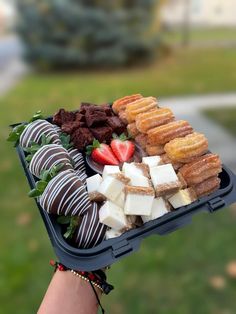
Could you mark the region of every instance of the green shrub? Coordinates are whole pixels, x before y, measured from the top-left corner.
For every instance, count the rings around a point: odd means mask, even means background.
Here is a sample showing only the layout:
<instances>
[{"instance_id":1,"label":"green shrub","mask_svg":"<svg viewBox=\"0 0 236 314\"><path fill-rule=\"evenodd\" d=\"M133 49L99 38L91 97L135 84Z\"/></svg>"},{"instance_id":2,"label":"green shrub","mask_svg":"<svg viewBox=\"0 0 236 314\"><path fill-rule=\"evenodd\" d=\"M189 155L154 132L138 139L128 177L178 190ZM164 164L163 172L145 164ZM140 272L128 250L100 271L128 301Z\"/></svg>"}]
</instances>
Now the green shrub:
<instances>
[{"instance_id":1,"label":"green shrub","mask_svg":"<svg viewBox=\"0 0 236 314\"><path fill-rule=\"evenodd\" d=\"M41 67L60 68L121 66L137 62L148 59L152 57L158 45L158 28L154 24L157 18L158 0L139 0L135 1L129 0L117 1L111 0L22 0L18 0L19 16L18 32L22 38L25 45L25 56L31 62Z\"/></svg>"}]
</instances>

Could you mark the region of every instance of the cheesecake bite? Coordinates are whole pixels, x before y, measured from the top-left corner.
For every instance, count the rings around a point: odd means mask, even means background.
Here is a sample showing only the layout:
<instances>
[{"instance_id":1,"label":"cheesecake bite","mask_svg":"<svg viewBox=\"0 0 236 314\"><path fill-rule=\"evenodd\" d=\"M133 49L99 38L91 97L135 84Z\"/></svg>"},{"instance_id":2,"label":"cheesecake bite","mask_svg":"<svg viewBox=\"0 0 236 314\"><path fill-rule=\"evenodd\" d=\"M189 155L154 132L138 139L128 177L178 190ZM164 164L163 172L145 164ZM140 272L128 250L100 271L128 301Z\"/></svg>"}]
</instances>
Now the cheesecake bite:
<instances>
[{"instance_id":1,"label":"cheesecake bite","mask_svg":"<svg viewBox=\"0 0 236 314\"><path fill-rule=\"evenodd\" d=\"M156 192L156 196L158 197L163 196L167 194L172 194L178 191L181 187L181 182L180 182L176 173L172 165L170 164L166 164L168 165L163 165L155 167L152 167L150 170L151 179Z\"/></svg>"},{"instance_id":2,"label":"cheesecake bite","mask_svg":"<svg viewBox=\"0 0 236 314\"><path fill-rule=\"evenodd\" d=\"M105 165L103 171L102 176L104 180L108 175L109 175L117 173L120 173L120 169L119 166Z\"/></svg>"},{"instance_id":3,"label":"cheesecake bite","mask_svg":"<svg viewBox=\"0 0 236 314\"><path fill-rule=\"evenodd\" d=\"M107 240L118 237L123 233L121 232L113 229L109 229L108 231L107 229L105 236L106 240Z\"/></svg>"},{"instance_id":4,"label":"cheesecake bite","mask_svg":"<svg viewBox=\"0 0 236 314\"><path fill-rule=\"evenodd\" d=\"M143 157L142 160L143 163L149 166L149 168L150 168L161 165L162 163L161 157L159 156L149 156L147 157Z\"/></svg>"},{"instance_id":5,"label":"cheesecake bite","mask_svg":"<svg viewBox=\"0 0 236 314\"><path fill-rule=\"evenodd\" d=\"M126 186L125 189L126 197L124 209L124 213L127 215L144 215L149 216L151 213L152 204L154 199L155 193L152 187L140 187Z\"/></svg>"},{"instance_id":6,"label":"cheesecake bite","mask_svg":"<svg viewBox=\"0 0 236 314\"><path fill-rule=\"evenodd\" d=\"M102 177L98 174L95 175L90 177L86 179L87 190L89 194L90 200L93 201L98 202L102 202L102 201L106 200L105 196L98 192L98 190L102 182Z\"/></svg>"},{"instance_id":7,"label":"cheesecake bite","mask_svg":"<svg viewBox=\"0 0 236 314\"><path fill-rule=\"evenodd\" d=\"M125 200L125 194L123 190L117 197L114 201L114 203L118 206L122 208L124 208Z\"/></svg>"},{"instance_id":8,"label":"cheesecake bite","mask_svg":"<svg viewBox=\"0 0 236 314\"><path fill-rule=\"evenodd\" d=\"M195 192L192 188L188 188L188 189L181 190L179 191L168 199L168 200L175 210L176 209L185 206L189 205L195 201L197 200L197 196Z\"/></svg>"},{"instance_id":9,"label":"cheesecake bite","mask_svg":"<svg viewBox=\"0 0 236 314\"><path fill-rule=\"evenodd\" d=\"M119 174L113 174L106 177L101 184L98 189L98 192L105 196L108 199L114 202L124 189L124 188L130 181L130 179L126 177L122 174L118 173Z\"/></svg>"},{"instance_id":10,"label":"cheesecake bite","mask_svg":"<svg viewBox=\"0 0 236 314\"><path fill-rule=\"evenodd\" d=\"M142 219L144 223L161 217L169 212L169 206L165 200L164 199L160 197L161 198L155 198L153 201L152 207L151 210L151 214L148 216L146 216L142 215Z\"/></svg>"},{"instance_id":11,"label":"cheesecake bite","mask_svg":"<svg viewBox=\"0 0 236 314\"><path fill-rule=\"evenodd\" d=\"M149 177L149 170L148 166L142 163L137 163L134 162L130 163L124 163L122 168L122 172L123 172L125 176L129 177L130 174L131 176L135 173L137 175L146 176L144 177Z\"/></svg>"},{"instance_id":12,"label":"cheesecake bite","mask_svg":"<svg viewBox=\"0 0 236 314\"><path fill-rule=\"evenodd\" d=\"M130 179L130 185L133 186L150 187L150 181L148 177L149 175L148 166L140 163L124 163L122 169L126 177Z\"/></svg>"},{"instance_id":13,"label":"cheesecake bite","mask_svg":"<svg viewBox=\"0 0 236 314\"><path fill-rule=\"evenodd\" d=\"M119 231L120 230L126 228L127 224L128 224L127 219L123 211L124 210L112 202L110 201L106 201L99 211L99 218L100 222L115 230Z\"/></svg>"}]
</instances>

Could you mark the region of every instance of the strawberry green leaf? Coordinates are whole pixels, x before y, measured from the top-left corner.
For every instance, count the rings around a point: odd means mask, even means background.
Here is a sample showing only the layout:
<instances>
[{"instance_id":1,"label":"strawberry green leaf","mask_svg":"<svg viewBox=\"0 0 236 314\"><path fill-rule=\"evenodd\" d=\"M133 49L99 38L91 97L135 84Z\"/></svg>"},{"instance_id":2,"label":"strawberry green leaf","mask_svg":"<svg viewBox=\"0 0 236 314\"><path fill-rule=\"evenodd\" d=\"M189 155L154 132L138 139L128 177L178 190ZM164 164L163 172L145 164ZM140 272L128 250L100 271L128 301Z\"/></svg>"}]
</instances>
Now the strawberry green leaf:
<instances>
[{"instance_id":1,"label":"strawberry green leaf","mask_svg":"<svg viewBox=\"0 0 236 314\"><path fill-rule=\"evenodd\" d=\"M55 169L56 173L57 173L65 166L63 165L65 164L61 163L57 165L56 164Z\"/></svg>"},{"instance_id":2,"label":"strawberry green leaf","mask_svg":"<svg viewBox=\"0 0 236 314\"><path fill-rule=\"evenodd\" d=\"M19 139L19 135L17 133L13 132L11 132L8 137L7 140L7 141L12 142L17 142Z\"/></svg>"},{"instance_id":3,"label":"strawberry green leaf","mask_svg":"<svg viewBox=\"0 0 236 314\"><path fill-rule=\"evenodd\" d=\"M47 182L50 181L51 177L50 172L50 170L44 170L40 175L40 177L42 180Z\"/></svg>"},{"instance_id":4,"label":"strawberry green leaf","mask_svg":"<svg viewBox=\"0 0 236 314\"><path fill-rule=\"evenodd\" d=\"M7 141L12 142L14 142L16 145L19 140L20 136L24 130L26 126L25 124L21 124L17 126L13 128L13 129L10 133L7 139Z\"/></svg>"},{"instance_id":5,"label":"strawberry green leaf","mask_svg":"<svg viewBox=\"0 0 236 314\"><path fill-rule=\"evenodd\" d=\"M67 239L71 239L79 223L79 217L73 216L74 217L70 217L70 223L68 227L67 226L67 230L65 234L64 232L64 237Z\"/></svg>"},{"instance_id":6,"label":"strawberry green leaf","mask_svg":"<svg viewBox=\"0 0 236 314\"><path fill-rule=\"evenodd\" d=\"M29 155L25 157L25 160L29 163L30 163L33 157L32 155Z\"/></svg>"},{"instance_id":7,"label":"strawberry green leaf","mask_svg":"<svg viewBox=\"0 0 236 314\"><path fill-rule=\"evenodd\" d=\"M29 123L35 121L39 119L45 119L45 117L43 117L42 113L39 109L39 111L37 111L29 121Z\"/></svg>"},{"instance_id":8,"label":"strawberry green leaf","mask_svg":"<svg viewBox=\"0 0 236 314\"><path fill-rule=\"evenodd\" d=\"M120 135L119 136L115 133L112 134L113 139L118 139L122 141L125 141L129 139L130 138L128 135L127 137L125 133L123 133Z\"/></svg>"},{"instance_id":9,"label":"strawberry green leaf","mask_svg":"<svg viewBox=\"0 0 236 314\"><path fill-rule=\"evenodd\" d=\"M42 195L44 191L51 179L57 175L59 171L63 168L64 164L61 163L60 165L54 166L49 170L43 170L40 175L40 180L36 182L36 186L35 189L34 189L27 194L31 197L36 197Z\"/></svg>"},{"instance_id":10,"label":"strawberry green leaf","mask_svg":"<svg viewBox=\"0 0 236 314\"><path fill-rule=\"evenodd\" d=\"M57 218L57 222L60 224L64 224L62 225L66 224L69 224L71 219L71 217L69 216L60 216Z\"/></svg>"},{"instance_id":11,"label":"strawberry green leaf","mask_svg":"<svg viewBox=\"0 0 236 314\"><path fill-rule=\"evenodd\" d=\"M101 146L100 142L96 139L94 139L92 145L88 145L86 148L86 154L89 155L93 152L93 150L100 147Z\"/></svg>"},{"instance_id":12,"label":"strawberry green leaf","mask_svg":"<svg viewBox=\"0 0 236 314\"><path fill-rule=\"evenodd\" d=\"M28 194L29 197L35 198L41 195L42 194L39 190L35 189L32 189Z\"/></svg>"},{"instance_id":13,"label":"strawberry green leaf","mask_svg":"<svg viewBox=\"0 0 236 314\"><path fill-rule=\"evenodd\" d=\"M36 189L42 193L43 193L48 183L49 182L41 180L37 182L36 185Z\"/></svg>"},{"instance_id":14,"label":"strawberry green leaf","mask_svg":"<svg viewBox=\"0 0 236 314\"><path fill-rule=\"evenodd\" d=\"M91 154L93 150L93 146L92 145L88 145L86 148L86 153L87 155L91 155Z\"/></svg>"},{"instance_id":15,"label":"strawberry green leaf","mask_svg":"<svg viewBox=\"0 0 236 314\"><path fill-rule=\"evenodd\" d=\"M113 133L112 136L113 139L118 139L119 138L117 134L115 133Z\"/></svg>"},{"instance_id":16,"label":"strawberry green leaf","mask_svg":"<svg viewBox=\"0 0 236 314\"><path fill-rule=\"evenodd\" d=\"M62 145L65 149L68 149L72 147L73 145L73 143L71 141L70 135L69 135L65 133L61 133L59 137L61 141Z\"/></svg>"},{"instance_id":17,"label":"strawberry green leaf","mask_svg":"<svg viewBox=\"0 0 236 314\"><path fill-rule=\"evenodd\" d=\"M123 133L119 136L119 139L122 141L126 141L128 139L126 135Z\"/></svg>"}]
</instances>

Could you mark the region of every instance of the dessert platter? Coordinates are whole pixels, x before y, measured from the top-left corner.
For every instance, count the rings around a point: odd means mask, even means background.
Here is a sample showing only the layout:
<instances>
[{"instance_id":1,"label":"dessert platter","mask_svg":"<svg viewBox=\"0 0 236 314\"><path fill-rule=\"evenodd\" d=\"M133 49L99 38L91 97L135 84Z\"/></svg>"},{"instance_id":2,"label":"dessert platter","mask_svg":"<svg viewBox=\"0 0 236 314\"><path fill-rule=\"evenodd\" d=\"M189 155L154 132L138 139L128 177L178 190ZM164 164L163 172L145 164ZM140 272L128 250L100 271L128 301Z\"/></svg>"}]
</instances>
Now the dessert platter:
<instances>
[{"instance_id":1,"label":"dessert platter","mask_svg":"<svg viewBox=\"0 0 236 314\"><path fill-rule=\"evenodd\" d=\"M164 235L190 223L193 215L202 210L213 212L231 204L236 201L236 176L222 162L218 155L209 151L207 136L192 128L188 121L178 120L170 109L161 107L155 97L145 97L139 94L119 98L112 103L98 106L90 103L82 103L79 109L75 111L60 110L51 117L44 119L38 111L28 123L15 124L9 136L9 141L15 142L17 151L31 188L29 196L35 198L56 254L62 263L70 268L91 271L110 265L125 256L137 250L145 237L154 234Z\"/></svg>"}]
</instances>

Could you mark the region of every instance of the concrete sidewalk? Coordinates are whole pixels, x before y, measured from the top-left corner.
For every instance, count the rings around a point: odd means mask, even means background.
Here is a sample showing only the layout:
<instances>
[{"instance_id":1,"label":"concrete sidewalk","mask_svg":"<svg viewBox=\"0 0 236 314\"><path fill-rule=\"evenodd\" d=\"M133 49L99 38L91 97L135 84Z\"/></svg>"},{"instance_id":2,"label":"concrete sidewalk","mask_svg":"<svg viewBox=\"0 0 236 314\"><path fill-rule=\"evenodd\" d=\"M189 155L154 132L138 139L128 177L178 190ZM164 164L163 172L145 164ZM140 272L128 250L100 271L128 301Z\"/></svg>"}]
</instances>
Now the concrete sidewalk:
<instances>
[{"instance_id":1,"label":"concrete sidewalk","mask_svg":"<svg viewBox=\"0 0 236 314\"><path fill-rule=\"evenodd\" d=\"M233 93L212 94L202 95L195 95L180 97L160 98L160 102L161 106L171 106L180 113L193 114L202 110L206 108L236 107L236 92L231 92Z\"/></svg>"},{"instance_id":2,"label":"concrete sidewalk","mask_svg":"<svg viewBox=\"0 0 236 314\"><path fill-rule=\"evenodd\" d=\"M28 73L29 70L25 63L23 62L21 57L23 50L22 44L16 36L12 35L11 36L1 37L0 40L0 96L2 96L10 90L24 75Z\"/></svg>"},{"instance_id":3,"label":"concrete sidewalk","mask_svg":"<svg viewBox=\"0 0 236 314\"><path fill-rule=\"evenodd\" d=\"M181 119L188 120L197 131L204 133L207 137L209 141L209 146L211 151L220 155L224 163L229 166L232 170L236 171L236 138L227 132L224 128L210 120L205 117L201 112L204 109L209 108L236 107L236 93L230 93L228 94L217 94L198 96L178 97L174 97L170 98L160 99L160 105L163 106L170 107L173 111L177 118Z\"/></svg>"}]
</instances>

